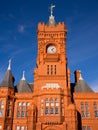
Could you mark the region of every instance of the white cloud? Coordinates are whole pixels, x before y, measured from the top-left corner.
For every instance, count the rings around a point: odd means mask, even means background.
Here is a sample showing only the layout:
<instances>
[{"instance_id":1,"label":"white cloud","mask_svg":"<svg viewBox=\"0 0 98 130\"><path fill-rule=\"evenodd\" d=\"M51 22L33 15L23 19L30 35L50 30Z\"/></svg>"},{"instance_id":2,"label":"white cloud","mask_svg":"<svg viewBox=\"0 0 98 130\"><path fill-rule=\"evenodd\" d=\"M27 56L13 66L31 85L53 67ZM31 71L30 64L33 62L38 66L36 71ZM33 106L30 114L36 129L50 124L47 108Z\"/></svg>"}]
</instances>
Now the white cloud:
<instances>
[{"instance_id":1,"label":"white cloud","mask_svg":"<svg viewBox=\"0 0 98 130\"><path fill-rule=\"evenodd\" d=\"M10 57L14 57L13 58L20 55L21 54L22 54L27 50L25 49L21 48L23 49L18 49L10 54Z\"/></svg>"},{"instance_id":2,"label":"white cloud","mask_svg":"<svg viewBox=\"0 0 98 130\"><path fill-rule=\"evenodd\" d=\"M23 25L18 25L18 32L23 33L25 30L25 26Z\"/></svg>"}]
</instances>

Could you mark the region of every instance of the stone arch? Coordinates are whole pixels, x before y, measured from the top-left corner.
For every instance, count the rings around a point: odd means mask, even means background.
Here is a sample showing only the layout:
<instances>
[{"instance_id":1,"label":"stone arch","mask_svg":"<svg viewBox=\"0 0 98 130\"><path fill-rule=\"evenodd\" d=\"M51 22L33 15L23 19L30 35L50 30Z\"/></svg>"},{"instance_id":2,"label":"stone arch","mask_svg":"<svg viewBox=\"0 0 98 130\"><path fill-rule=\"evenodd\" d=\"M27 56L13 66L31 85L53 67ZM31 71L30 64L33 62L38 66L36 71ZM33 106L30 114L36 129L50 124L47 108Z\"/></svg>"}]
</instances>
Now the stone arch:
<instances>
[{"instance_id":1,"label":"stone arch","mask_svg":"<svg viewBox=\"0 0 98 130\"><path fill-rule=\"evenodd\" d=\"M60 127L56 126L48 126L43 129L44 130L62 130Z\"/></svg>"},{"instance_id":2,"label":"stone arch","mask_svg":"<svg viewBox=\"0 0 98 130\"><path fill-rule=\"evenodd\" d=\"M57 48L56 42L47 42L46 46L45 47L46 52L47 52L47 48L50 46L55 46Z\"/></svg>"}]
</instances>

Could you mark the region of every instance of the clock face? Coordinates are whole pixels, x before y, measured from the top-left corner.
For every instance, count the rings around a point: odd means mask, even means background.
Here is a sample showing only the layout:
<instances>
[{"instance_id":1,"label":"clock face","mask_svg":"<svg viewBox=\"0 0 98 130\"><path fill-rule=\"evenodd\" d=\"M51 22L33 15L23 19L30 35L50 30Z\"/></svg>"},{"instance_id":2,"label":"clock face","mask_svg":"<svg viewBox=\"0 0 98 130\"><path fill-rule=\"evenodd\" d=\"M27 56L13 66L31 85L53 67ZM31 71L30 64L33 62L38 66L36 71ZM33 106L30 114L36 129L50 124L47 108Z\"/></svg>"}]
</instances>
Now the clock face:
<instances>
[{"instance_id":1,"label":"clock face","mask_svg":"<svg viewBox=\"0 0 98 130\"><path fill-rule=\"evenodd\" d=\"M55 53L56 51L56 47L52 45L47 48L47 53Z\"/></svg>"}]
</instances>

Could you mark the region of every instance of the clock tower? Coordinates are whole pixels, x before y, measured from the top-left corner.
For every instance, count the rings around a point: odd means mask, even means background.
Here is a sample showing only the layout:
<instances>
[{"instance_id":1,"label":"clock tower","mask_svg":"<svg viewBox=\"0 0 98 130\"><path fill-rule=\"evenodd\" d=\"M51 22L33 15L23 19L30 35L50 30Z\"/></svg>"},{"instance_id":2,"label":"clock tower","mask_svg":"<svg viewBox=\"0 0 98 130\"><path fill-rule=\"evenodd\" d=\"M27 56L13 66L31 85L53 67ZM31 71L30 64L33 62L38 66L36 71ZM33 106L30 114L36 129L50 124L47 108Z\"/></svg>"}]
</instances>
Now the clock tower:
<instances>
[{"instance_id":1,"label":"clock tower","mask_svg":"<svg viewBox=\"0 0 98 130\"><path fill-rule=\"evenodd\" d=\"M49 20L47 24L45 23L40 23L39 22L37 31L38 39L38 49L37 62L36 60L37 66L34 70L34 92L36 96L34 97L37 104L37 108L38 114L37 130L45 129L46 130L56 130L54 129L60 130L59 126L63 128L61 129L68 130L65 128L69 126L66 125L69 125L70 121L68 123L69 118L68 113L70 112L70 108L68 112L68 108L70 104L73 105L72 109L74 108L73 112L74 110L75 112L75 108L71 101L70 84L70 70L67 66L66 46L66 37L67 31L66 26L64 22L60 23L61 22L57 23L55 22L55 18L53 15L53 10L55 6L56 5L51 5L50 10L51 8L51 15L49 16ZM74 129L72 130L76 130L76 118L74 114L73 117L74 123L71 119L72 127L71 126L69 127Z\"/></svg>"},{"instance_id":2,"label":"clock tower","mask_svg":"<svg viewBox=\"0 0 98 130\"><path fill-rule=\"evenodd\" d=\"M37 79L39 83L41 79L42 80L44 80L46 84L47 83L46 81L48 80L52 82L54 82L58 81L61 86L65 89L68 87L70 88L70 72L68 68L67 69L67 64L66 47L66 37L67 31L65 23L56 23L53 14L53 8L56 6L52 5L51 8L51 15L49 17L49 22L47 24L43 23L39 23L38 26L37 34L38 36L38 50L37 63L37 67L34 72L35 75L34 79L36 83ZM35 87L37 86L35 85L34 89L40 89L42 82L41 82L39 87Z\"/></svg>"}]
</instances>

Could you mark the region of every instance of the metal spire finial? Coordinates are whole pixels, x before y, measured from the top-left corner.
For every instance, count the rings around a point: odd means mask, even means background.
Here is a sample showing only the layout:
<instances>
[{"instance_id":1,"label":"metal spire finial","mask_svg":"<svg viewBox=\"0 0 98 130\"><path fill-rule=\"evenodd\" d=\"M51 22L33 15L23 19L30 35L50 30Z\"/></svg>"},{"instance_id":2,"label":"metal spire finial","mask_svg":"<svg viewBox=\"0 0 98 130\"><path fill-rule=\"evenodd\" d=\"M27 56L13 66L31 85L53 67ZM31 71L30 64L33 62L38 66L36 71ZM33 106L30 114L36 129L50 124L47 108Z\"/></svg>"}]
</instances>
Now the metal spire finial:
<instances>
[{"instance_id":1,"label":"metal spire finial","mask_svg":"<svg viewBox=\"0 0 98 130\"><path fill-rule=\"evenodd\" d=\"M25 71L23 71L22 79L20 80L25 80Z\"/></svg>"},{"instance_id":2,"label":"metal spire finial","mask_svg":"<svg viewBox=\"0 0 98 130\"><path fill-rule=\"evenodd\" d=\"M8 70L11 70L11 58L9 61Z\"/></svg>"},{"instance_id":3,"label":"metal spire finial","mask_svg":"<svg viewBox=\"0 0 98 130\"><path fill-rule=\"evenodd\" d=\"M50 8L51 14L49 17L49 21L48 24L51 25L55 25L56 24L55 19L55 17L53 15L53 10L55 7L56 6L51 4Z\"/></svg>"},{"instance_id":4,"label":"metal spire finial","mask_svg":"<svg viewBox=\"0 0 98 130\"><path fill-rule=\"evenodd\" d=\"M50 8L51 12L51 17L53 13L53 8L56 8L54 7L56 6L51 4Z\"/></svg>"},{"instance_id":5,"label":"metal spire finial","mask_svg":"<svg viewBox=\"0 0 98 130\"><path fill-rule=\"evenodd\" d=\"M83 80L82 75L80 70L80 76L79 80Z\"/></svg>"}]
</instances>

